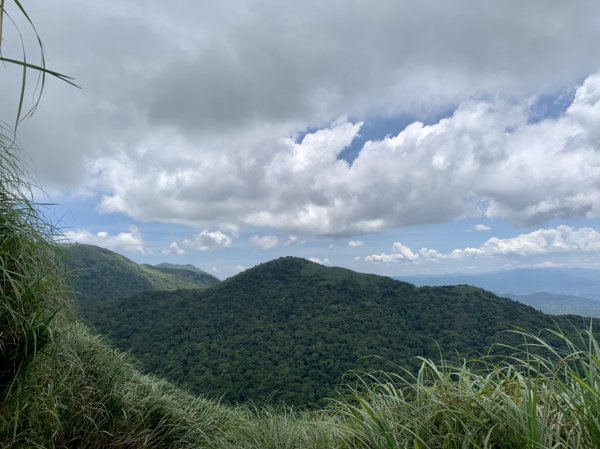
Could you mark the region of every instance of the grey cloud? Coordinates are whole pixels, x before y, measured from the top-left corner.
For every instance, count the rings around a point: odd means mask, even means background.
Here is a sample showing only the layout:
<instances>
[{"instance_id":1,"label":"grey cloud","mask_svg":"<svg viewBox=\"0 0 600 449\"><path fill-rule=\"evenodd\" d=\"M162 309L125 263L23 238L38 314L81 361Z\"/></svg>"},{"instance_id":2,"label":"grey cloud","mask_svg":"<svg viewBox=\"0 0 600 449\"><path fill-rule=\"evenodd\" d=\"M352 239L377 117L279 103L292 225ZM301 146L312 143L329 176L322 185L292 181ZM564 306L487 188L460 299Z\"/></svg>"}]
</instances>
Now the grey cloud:
<instances>
[{"instance_id":1,"label":"grey cloud","mask_svg":"<svg viewBox=\"0 0 600 449\"><path fill-rule=\"evenodd\" d=\"M167 158L169 168L165 168L164 148L159 145L143 154L121 160L110 158L99 162L98 176L107 178L104 184L110 191L101 205L107 212L123 212L145 220L168 220L200 224L211 220L321 234L349 235L353 233L374 232L395 227L448 221L467 215L496 217L527 225L543 222L552 218L578 216L600 216L597 184L600 153L589 142L591 121L582 121L570 111L584 108L592 118L598 107L592 96L578 95L566 113L558 118L528 124L527 107L499 101L495 103L469 101L461 105L452 116L428 126L415 122L397 135L378 141L367 142L351 165L337 157L359 133L361 125L341 120L324 129L308 134L301 140L273 140L268 148L256 147L256 157L261 159L262 172L258 176L254 166L245 164L246 154L237 154L224 140L220 151L208 150L200 155L183 147ZM578 94L600 84L600 76L590 76ZM156 158L161 161L145 174L140 169Z\"/></svg>"},{"instance_id":2,"label":"grey cloud","mask_svg":"<svg viewBox=\"0 0 600 449\"><path fill-rule=\"evenodd\" d=\"M540 2L504 2L501 8L490 4L459 1L439 3L433 7L422 2L327 2L293 4L261 1L252 3L247 15L242 17L218 9L214 21L224 26L190 51L179 55L180 59L162 67L148 85L154 95L148 98L148 114L151 120L191 130L248 126L261 121L317 124L343 114L360 115L385 111L412 112L424 106L443 108L469 95L501 92L506 95L529 95L571 84L578 77L595 69L598 63L588 57L597 52L600 33L592 16L584 8L599 9L592 2L580 2L578 7Z\"/></svg>"},{"instance_id":3,"label":"grey cloud","mask_svg":"<svg viewBox=\"0 0 600 449\"><path fill-rule=\"evenodd\" d=\"M261 249L266 250L273 249L279 244L279 240L276 236L270 235L261 236L257 235L250 236L250 243L255 246Z\"/></svg>"},{"instance_id":4,"label":"grey cloud","mask_svg":"<svg viewBox=\"0 0 600 449\"><path fill-rule=\"evenodd\" d=\"M497 101L497 97L524 104L534 95L570 88L597 68L600 45L600 4L594 1L548 2L543 0L494 2L342 1L171 2L119 0L106 5L68 0L45 2L31 1L30 11L45 41L51 66L74 76L84 89L80 92L50 81L37 116L22 128L21 143L31 156L32 166L45 184L81 188L101 197L100 209L127 213L138 219L193 224L202 228L228 223L314 232L319 234L369 232L397 226L445 221L473 213L529 224L566 216L600 216L597 179L598 117L594 94L597 83L591 76L565 116L528 125L526 109ZM428 127L415 123L395 137L367 144L351 166L336 158L358 133L361 126L342 121L321 132L307 135L316 141L294 142L294 135L309 128L324 128L338 117L406 113L435 115L454 108L454 116ZM0 108L3 118L8 107L3 103Z\"/></svg>"}]
</instances>

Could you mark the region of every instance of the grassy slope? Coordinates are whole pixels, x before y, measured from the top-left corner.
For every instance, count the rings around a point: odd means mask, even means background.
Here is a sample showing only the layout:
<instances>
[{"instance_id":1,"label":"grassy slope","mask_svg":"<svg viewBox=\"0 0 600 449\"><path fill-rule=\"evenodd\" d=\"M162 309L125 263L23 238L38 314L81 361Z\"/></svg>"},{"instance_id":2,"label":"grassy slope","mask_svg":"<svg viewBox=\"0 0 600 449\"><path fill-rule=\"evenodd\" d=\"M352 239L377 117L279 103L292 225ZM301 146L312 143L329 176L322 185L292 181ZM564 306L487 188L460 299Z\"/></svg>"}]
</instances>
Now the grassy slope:
<instances>
[{"instance_id":1,"label":"grassy slope","mask_svg":"<svg viewBox=\"0 0 600 449\"><path fill-rule=\"evenodd\" d=\"M110 348L81 325L66 321L55 324L55 335L52 344L35 357L29 368L19 379L19 388L0 403L0 446L4 448L155 448L288 449L419 448L423 449L482 448L592 448L600 444L599 365L600 351L595 343L580 352L575 348L561 355L562 361L530 358L527 365L525 354L511 365L489 366L487 373L476 374L465 367L445 367L426 362L415 378L390 375L374 384L367 381L321 411L311 413L242 406L230 407L192 396L162 380L141 374L124 355ZM522 376L533 369L543 372L538 375Z\"/></svg>"},{"instance_id":2,"label":"grassy slope","mask_svg":"<svg viewBox=\"0 0 600 449\"><path fill-rule=\"evenodd\" d=\"M171 290L185 288L197 288L210 286L220 282L217 278L200 270L180 269L169 267L156 267L148 265L140 265L123 256L109 250L92 245L78 244L60 245L61 250L65 253L65 269L68 273L67 280L75 291L78 299L84 305L88 303L111 298L118 298L149 290Z\"/></svg>"},{"instance_id":3,"label":"grassy slope","mask_svg":"<svg viewBox=\"0 0 600 449\"><path fill-rule=\"evenodd\" d=\"M349 370L396 369L398 365L415 370L419 365L418 356L438 359L440 352L454 359L457 352L466 357L486 353L495 341L516 345L521 341L513 334L502 332L516 326L533 332L558 324L567 332L571 330L570 321L584 326L590 322L574 317L550 317L528 307L475 288L463 286L451 287L419 288L383 277L362 274L339 268L328 268L299 258L284 258L256 267L207 290L183 290L172 292L150 292L119 300L105 302L89 311L88 319L122 349L129 350L150 370L202 394L232 403L248 401L281 402L297 406L321 406L336 393L336 387Z\"/></svg>"}]
</instances>

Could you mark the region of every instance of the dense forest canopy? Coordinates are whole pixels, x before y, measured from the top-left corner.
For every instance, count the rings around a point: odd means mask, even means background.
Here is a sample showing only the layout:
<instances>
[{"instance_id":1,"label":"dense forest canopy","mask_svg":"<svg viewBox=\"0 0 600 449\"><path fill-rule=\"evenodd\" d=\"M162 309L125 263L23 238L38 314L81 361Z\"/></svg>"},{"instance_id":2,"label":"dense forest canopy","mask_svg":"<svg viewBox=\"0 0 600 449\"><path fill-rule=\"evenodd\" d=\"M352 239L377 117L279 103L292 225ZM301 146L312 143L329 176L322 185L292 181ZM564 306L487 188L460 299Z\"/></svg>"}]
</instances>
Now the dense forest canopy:
<instances>
[{"instance_id":1,"label":"dense forest canopy","mask_svg":"<svg viewBox=\"0 0 600 449\"><path fill-rule=\"evenodd\" d=\"M82 310L83 317L122 350L129 351L150 371L166 377L196 393L233 403L246 401L283 403L299 406L323 405L327 398L335 397L337 387L350 370L366 371L407 369L413 372L420 366L419 356L437 359L441 356L448 359L469 358L499 350L493 343L520 344L520 337L505 330L523 329L533 332L558 325L566 332L573 332L573 326L586 327L591 321L578 317L551 317L526 306L474 287L464 286L420 288L384 277L357 273L346 269L326 267L303 259L287 257L260 265L205 290L154 291L94 304Z\"/></svg>"}]
</instances>

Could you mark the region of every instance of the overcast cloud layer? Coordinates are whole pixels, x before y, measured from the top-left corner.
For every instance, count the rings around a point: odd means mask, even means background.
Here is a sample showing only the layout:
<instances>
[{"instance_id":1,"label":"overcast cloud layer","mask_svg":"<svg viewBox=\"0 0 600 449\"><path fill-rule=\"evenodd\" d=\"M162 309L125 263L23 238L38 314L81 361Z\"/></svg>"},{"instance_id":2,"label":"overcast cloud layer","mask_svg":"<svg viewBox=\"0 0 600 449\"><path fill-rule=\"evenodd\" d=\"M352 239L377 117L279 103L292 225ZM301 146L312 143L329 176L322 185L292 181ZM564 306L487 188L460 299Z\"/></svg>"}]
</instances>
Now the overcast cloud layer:
<instances>
[{"instance_id":1,"label":"overcast cloud layer","mask_svg":"<svg viewBox=\"0 0 600 449\"><path fill-rule=\"evenodd\" d=\"M540 226L552 219L600 216L600 87L600 3L593 1L550 2L541 0L490 2L357 1L258 2L113 1L110 8L100 3L65 0L50 2L35 0L30 10L44 38L52 67L75 76L83 91L50 82L36 119L23 125L21 143L31 155L33 168L45 185L95 197L100 211L125 213L137 220L192 224L202 232L169 250L175 254L189 249L211 250L233 244L225 230L232 226L268 228L326 235L355 235L418 224L446 222L467 216L495 217L523 226ZM420 119L392 136L367 142L351 165L339 156L359 137L364 123L377 117L403 115ZM539 118L539 95L566 96L568 108ZM277 245L275 238L257 236L253 243L262 249ZM9 100L0 106L3 115L11 106Z\"/></svg>"}]
</instances>

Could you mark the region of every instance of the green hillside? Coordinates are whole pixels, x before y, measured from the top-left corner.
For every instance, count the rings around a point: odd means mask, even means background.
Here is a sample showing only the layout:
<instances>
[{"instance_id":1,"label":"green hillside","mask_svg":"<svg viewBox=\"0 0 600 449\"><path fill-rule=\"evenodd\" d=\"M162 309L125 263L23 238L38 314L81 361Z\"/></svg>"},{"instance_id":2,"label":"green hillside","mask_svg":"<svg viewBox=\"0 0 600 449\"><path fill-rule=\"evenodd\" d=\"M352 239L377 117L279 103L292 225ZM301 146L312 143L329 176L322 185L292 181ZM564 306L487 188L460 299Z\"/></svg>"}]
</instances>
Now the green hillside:
<instances>
[{"instance_id":1,"label":"green hillside","mask_svg":"<svg viewBox=\"0 0 600 449\"><path fill-rule=\"evenodd\" d=\"M213 285L219 282L217 278L199 269L190 269L186 266L162 266L140 265L125 257L110 250L92 245L82 244L69 244L58 247L63 256L66 279L75 292L79 303L84 307L95 301L111 299L127 296L149 290L172 290L186 288L201 288Z\"/></svg>"},{"instance_id":2,"label":"green hillside","mask_svg":"<svg viewBox=\"0 0 600 449\"><path fill-rule=\"evenodd\" d=\"M150 371L166 377L198 393L230 402L270 401L302 406L324 403L324 398L335 396L335 388L349 370L397 370L398 366L416 369L420 363L416 356L438 359L441 353L453 359L456 352L466 357L486 353L495 341L518 345L520 341L514 334L502 332L515 327L535 332L555 324L571 331L570 321L584 326L590 322L578 317L550 317L529 307L476 288L465 286L420 288L384 277L357 273L346 269L325 267L303 259L287 257L260 265L206 290L183 290L172 292L149 292L91 307L86 317L98 331L106 335L122 350L130 351Z\"/></svg>"},{"instance_id":3,"label":"green hillside","mask_svg":"<svg viewBox=\"0 0 600 449\"><path fill-rule=\"evenodd\" d=\"M194 265L190 264L176 264L163 262L154 266L154 268L158 268L159 269L163 268L170 269L175 269L192 271L194 272L208 274L203 270L202 270Z\"/></svg>"}]
</instances>

